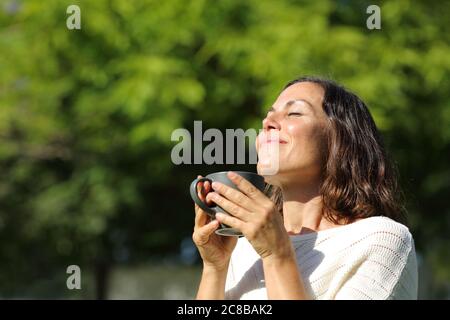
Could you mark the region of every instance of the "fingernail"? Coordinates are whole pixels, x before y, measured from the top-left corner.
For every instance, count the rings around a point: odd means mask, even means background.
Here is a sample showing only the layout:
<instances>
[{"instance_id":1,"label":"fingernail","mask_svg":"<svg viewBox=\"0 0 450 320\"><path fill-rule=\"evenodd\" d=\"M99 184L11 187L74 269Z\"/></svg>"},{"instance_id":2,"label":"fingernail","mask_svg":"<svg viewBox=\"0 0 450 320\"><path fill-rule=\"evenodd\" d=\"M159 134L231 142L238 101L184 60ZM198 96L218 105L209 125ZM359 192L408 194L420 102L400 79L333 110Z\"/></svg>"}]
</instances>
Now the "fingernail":
<instances>
[{"instance_id":1,"label":"fingernail","mask_svg":"<svg viewBox=\"0 0 450 320\"><path fill-rule=\"evenodd\" d=\"M228 174L230 178L235 178L237 175L235 172L231 171L229 171Z\"/></svg>"},{"instance_id":2,"label":"fingernail","mask_svg":"<svg viewBox=\"0 0 450 320\"><path fill-rule=\"evenodd\" d=\"M215 217L219 219L223 218L224 216L224 214L219 212L215 214Z\"/></svg>"}]
</instances>

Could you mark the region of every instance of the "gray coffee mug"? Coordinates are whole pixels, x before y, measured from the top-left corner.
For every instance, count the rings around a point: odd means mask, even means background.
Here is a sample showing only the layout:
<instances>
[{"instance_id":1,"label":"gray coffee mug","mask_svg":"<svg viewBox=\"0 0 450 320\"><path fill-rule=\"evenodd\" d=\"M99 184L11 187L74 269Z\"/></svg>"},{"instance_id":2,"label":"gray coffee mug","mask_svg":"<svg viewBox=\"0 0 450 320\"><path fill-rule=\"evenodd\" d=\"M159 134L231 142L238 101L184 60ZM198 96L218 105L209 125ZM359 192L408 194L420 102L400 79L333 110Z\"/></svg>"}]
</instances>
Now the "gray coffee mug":
<instances>
[{"instance_id":1,"label":"gray coffee mug","mask_svg":"<svg viewBox=\"0 0 450 320\"><path fill-rule=\"evenodd\" d=\"M238 189L234 184L227 176L227 171L223 171L210 174L205 177L196 179L191 183L190 188L190 194L194 202L202 209L212 218L215 219L215 214L219 212L230 215L218 205L208 206L205 202L201 201L197 193L197 184L200 182L204 182L209 181L212 185L212 182L219 182L238 190ZM264 178L256 173L243 171L234 171L239 175L250 182L258 189L263 192L265 185ZM215 232L220 235L229 236L242 236L241 231L230 227L222 223L219 228Z\"/></svg>"}]
</instances>

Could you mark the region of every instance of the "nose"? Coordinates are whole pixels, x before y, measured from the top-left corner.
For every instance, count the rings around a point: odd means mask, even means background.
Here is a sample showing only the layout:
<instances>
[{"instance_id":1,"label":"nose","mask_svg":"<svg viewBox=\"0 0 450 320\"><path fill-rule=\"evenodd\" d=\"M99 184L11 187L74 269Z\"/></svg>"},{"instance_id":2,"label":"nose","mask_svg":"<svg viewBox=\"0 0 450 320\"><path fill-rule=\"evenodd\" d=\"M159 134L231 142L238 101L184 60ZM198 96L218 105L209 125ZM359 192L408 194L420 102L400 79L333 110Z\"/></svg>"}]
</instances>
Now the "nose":
<instances>
[{"instance_id":1,"label":"nose","mask_svg":"<svg viewBox=\"0 0 450 320\"><path fill-rule=\"evenodd\" d=\"M275 117L274 112L270 112L262 122L264 131L269 131L274 129L276 130L280 130L281 127L279 122L277 121Z\"/></svg>"}]
</instances>

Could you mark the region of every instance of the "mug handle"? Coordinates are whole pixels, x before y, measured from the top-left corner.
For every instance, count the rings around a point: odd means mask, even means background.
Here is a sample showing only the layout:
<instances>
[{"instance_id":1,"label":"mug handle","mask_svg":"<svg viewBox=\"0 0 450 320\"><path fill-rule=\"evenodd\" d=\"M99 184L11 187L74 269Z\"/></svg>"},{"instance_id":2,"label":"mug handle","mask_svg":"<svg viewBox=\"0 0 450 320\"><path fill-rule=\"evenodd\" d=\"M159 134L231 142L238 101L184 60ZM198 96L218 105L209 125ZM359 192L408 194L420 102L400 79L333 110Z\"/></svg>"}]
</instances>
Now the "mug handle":
<instances>
[{"instance_id":1,"label":"mug handle","mask_svg":"<svg viewBox=\"0 0 450 320\"><path fill-rule=\"evenodd\" d=\"M198 179L198 178L193 181L192 182L190 186L190 193L191 197L196 204L209 215L213 218L214 218L216 212L202 201L200 199L198 196L197 191L197 184L200 182L208 181L212 184L212 180L208 178L202 178Z\"/></svg>"}]
</instances>

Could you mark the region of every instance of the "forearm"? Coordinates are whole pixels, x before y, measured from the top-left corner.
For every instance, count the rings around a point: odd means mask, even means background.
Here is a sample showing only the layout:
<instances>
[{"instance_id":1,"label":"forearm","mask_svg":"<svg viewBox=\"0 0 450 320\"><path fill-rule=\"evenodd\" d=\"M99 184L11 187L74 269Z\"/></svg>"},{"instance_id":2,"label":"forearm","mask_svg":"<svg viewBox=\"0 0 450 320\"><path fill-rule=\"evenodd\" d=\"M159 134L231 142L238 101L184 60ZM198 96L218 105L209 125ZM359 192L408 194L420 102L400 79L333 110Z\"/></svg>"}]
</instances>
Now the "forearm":
<instances>
[{"instance_id":1,"label":"forearm","mask_svg":"<svg viewBox=\"0 0 450 320\"><path fill-rule=\"evenodd\" d=\"M225 297L225 285L227 273L227 269L222 270L218 270L205 266L204 265L196 300L223 300Z\"/></svg>"},{"instance_id":2,"label":"forearm","mask_svg":"<svg viewBox=\"0 0 450 320\"><path fill-rule=\"evenodd\" d=\"M296 261L295 255L293 253L284 258L274 257L271 256L263 259L263 266L266 286L268 297L269 299L290 300L308 300L309 298L304 286Z\"/></svg>"}]
</instances>

